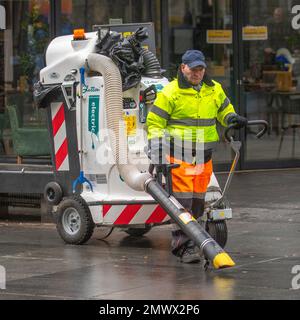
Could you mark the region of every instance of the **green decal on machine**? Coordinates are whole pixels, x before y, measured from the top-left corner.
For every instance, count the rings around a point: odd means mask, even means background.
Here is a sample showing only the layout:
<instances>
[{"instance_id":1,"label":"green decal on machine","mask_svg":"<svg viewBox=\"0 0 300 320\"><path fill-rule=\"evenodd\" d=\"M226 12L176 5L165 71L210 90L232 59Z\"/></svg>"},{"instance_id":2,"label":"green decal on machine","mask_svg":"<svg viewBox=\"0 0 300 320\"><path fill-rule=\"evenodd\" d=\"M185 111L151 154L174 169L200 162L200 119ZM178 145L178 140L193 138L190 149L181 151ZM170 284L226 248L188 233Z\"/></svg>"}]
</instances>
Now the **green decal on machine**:
<instances>
[{"instance_id":1,"label":"green decal on machine","mask_svg":"<svg viewBox=\"0 0 300 320\"><path fill-rule=\"evenodd\" d=\"M89 131L97 136L99 131L99 113L100 97L98 96L91 96L93 95L89 96L89 103L88 122L88 129Z\"/></svg>"}]
</instances>

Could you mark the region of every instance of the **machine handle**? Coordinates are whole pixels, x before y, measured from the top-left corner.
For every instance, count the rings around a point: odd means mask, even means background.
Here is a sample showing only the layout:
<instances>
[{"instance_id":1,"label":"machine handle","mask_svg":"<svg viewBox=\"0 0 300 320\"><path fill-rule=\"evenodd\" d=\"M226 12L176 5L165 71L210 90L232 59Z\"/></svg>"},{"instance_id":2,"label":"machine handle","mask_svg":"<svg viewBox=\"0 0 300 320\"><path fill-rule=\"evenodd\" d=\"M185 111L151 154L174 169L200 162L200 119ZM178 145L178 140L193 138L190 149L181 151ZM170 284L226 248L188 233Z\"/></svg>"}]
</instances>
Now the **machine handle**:
<instances>
[{"instance_id":1,"label":"machine handle","mask_svg":"<svg viewBox=\"0 0 300 320\"><path fill-rule=\"evenodd\" d=\"M148 170L151 175L152 175L155 167L154 164L150 163L149 168Z\"/></svg>"},{"instance_id":2,"label":"machine handle","mask_svg":"<svg viewBox=\"0 0 300 320\"><path fill-rule=\"evenodd\" d=\"M85 69L86 68L82 67L80 69L80 82L84 87L85 85ZM81 94L82 96L82 91Z\"/></svg>"},{"instance_id":3,"label":"machine handle","mask_svg":"<svg viewBox=\"0 0 300 320\"><path fill-rule=\"evenodd\" d=\"M247 122L247 126L262 125L263 127L264 128L255 135L257 136L255 137L260 138L267 132L268 128L268 122L264 120L251 120ZM232 142L230 141L234 138L229 134L230 130L235 128L235 124L230 124L225 130L224 135L227 142Z\"/></svg>"},{"instance_id":4,"label":"machine handle","mask_svg":"<svg viewBox=\"0 0 300 320\"><path fill-rule=\"evenodd\" d=\"M146 102L150 100L153 101L156 99L157 95L157 90L155 85L154 84L150 86L143 91L142 96L143 101Z\"/></svg>"},{"instance_id":5,"label":"machine handle","mask_svg":"<svg viewBox=\"0 0 300 320\"><path fill-rule=\"evenodd\" d=\"M267 121L263 120L251 120L250 122L249 120L247 125L251 126L258 125L262 125L263 127L264 128L255 135L257 136L255 137L260 138L267 132L268 128L269 125Z\"/></svg>"}]
</instances>

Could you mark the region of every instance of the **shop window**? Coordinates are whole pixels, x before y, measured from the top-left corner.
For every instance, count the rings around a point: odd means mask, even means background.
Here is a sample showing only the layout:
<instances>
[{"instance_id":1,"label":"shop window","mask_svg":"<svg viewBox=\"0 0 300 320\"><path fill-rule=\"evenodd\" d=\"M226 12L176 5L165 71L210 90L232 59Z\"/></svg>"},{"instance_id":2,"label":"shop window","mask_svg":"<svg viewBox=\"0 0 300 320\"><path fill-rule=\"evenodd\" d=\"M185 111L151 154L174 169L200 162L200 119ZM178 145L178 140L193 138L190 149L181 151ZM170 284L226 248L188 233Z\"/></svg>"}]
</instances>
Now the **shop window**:
<instances>
[{"instance_id":1,"label":"shop window","mask_svg":"<svg viewBox=\"0 0 300 320\"><path fill-rule=\"evenodd\" d=\"M244 108L248 119L263 119L269 122L268 135L258 141L249 129L246 133L246 140L245 157L246 163L254 161L271 161L276 163L293 160L300 158L299 146L300 100L300 31L293 28L292 1L283 1L275 0L262 3L257 0L244 1L242 44L243 52L243 68L242 76L244 88L243 97Z\"/></svg>"},{"instance_id":2,"label":"shop window","mask_svg":"<svg viewBox=\"0 0 300 320\"><path fill-rule=\"evenodd\" d=\"M170 41L171 48L169 56L170 65L167 68L169 72L170 78L176 77L182 56L186 50L192 49L201 50L206 57L208 67L206 73L213 79L221 83L231 101L235 104L233 77L233 67L232 20L232 1L210 0L205 0L201 1L195 0L187 0L183 1L175 0L169 0L169 19ZM215 163L220 163L224 164L230 161L231 157L231 150L224 144L219 144L215 154ZM221 140L223 135L223 127L217 126Z\"/></svg>"},{"instance_id":3,"label":"shop window","mask_svg":"<svg viewBox=\"0 0 300 320\"><path fill-rule=\"evenodd\" d=\"M83 28L88 32L93 31L93 25L100 25L114 23L137 23L152 22L154 23L156 43L157 56L160 60L161 52L161 42L160 33L161 35L160 10L160 0L89 0L61 0L61 4L58 25L58 35L65 35L72 34L74 29L79 28Z\"/></svg>"},{"instance_id":4,"label":"shop window","mask_svg":"<svg viewBox=\"0 0 300 320\"><path fill-rule=\"evenodd\" d=\"M181 62L181 57L184 52L189 49L195 49L203 51L208 61L209 71L211 76L220 78L225 86L230 90L230 68L232 53L232 5L231 1L215 1L207 0L203 1L189 0L183 1L173 0L169 0L169 15L170 41L172 49L169 56L170 63L169 70L172 77L176 75L178 66ZM209 40L207 31L219 31L224 31L224 37L224 41L215 42ZM225 37L228 34L228 38Z\"/></svg>"},{"instance_id":5,"label":"shop window","mask_svg":"<svg viewBox=\"0 0 300 320\"><path fill-rule=\"evenodd\" d=\"M97 0L91 1L81 0L77 1L73 0L61 0L61 12L59 24L59 33L63 35L72 33L73 29L81 27L86 29L88 31L92 31L92 25L108 24L112 21L116 21L119 23L128 23L151 22L151 0L144 1L136 0Z\"/></svg>"},{"instance_id":6,"label":"shop window","mask_svg":"<svg viewBox=\"0 0 300 320\"><path fill-rule=\"evenodd\" d=\"M13 141L13 130L11 124L12 120L8 111L8 106L16 106L20 124L25 127L41 127L46 128L46 121L45 112L37 109L33 102L33 86L35 82L39 80L39 72L45 65L44 54L50 39L49 29L50 17L50 0L31 0L29 1L1 1L1 5L5 8L6 14L6 29L0 31L0 94L0 109L1 157L17 155Z\"/></svg>"}]
</instances>

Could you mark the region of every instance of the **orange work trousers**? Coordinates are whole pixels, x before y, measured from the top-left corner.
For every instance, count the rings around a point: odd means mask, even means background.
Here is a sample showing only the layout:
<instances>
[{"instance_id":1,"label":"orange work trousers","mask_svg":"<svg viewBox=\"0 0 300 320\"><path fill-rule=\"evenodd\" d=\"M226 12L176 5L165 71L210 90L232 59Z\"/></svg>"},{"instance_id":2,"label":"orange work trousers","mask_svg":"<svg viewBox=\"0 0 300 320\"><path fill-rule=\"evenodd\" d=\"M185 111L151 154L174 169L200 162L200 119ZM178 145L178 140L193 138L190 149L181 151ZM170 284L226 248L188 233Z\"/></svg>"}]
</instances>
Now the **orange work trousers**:
<instances>
[{"instance_id":1,"label":"orange work trousers","mask_svg":"<svg viewBox=\"0 0 300 320\"><path fill-rule=\"evenodd\" d=\"M213 169L212 160L205 163L197 164L193 164L178 160L173 157L167 156L167 160L171 163L177 163L181 166L172 170L172 187L174 196L181 204L184 208L190 212L195 219L200 218L203 214L204 211L205 197L208 185L210 181ZM171 244L172 252L175 256L180 256L181 248L194 245L193 241L189 239L179 227L175 225L172 234L172 240Z\"/></svg>"},{"instance_id":2,"label":"orange work trousers","mask_svg":"<svg viewBox=\"0 0 300 320\"><path fill-rule=\"evenodd\" d=\"M207 190L207 187L210 181L213 169L213 165L211 160L205 163L197 164L193 164L182 161L177 159L173 157L168 156L167 159L170 163L177 163L181 166L172 170L172 181L173 195L196 219L203 214L204 206L205 195Z\"/></svg>"}]
</instances>

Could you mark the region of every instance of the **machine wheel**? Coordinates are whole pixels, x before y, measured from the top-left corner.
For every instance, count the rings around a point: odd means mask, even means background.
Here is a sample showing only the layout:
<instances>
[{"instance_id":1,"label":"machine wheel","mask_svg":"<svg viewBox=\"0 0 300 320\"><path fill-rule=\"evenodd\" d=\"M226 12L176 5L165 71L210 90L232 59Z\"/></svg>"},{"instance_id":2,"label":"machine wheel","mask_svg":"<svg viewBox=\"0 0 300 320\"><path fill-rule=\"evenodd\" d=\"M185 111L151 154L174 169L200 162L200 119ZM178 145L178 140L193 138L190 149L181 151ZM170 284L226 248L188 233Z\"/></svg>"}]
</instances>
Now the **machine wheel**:
<instances>
[{"instance_id":1,"label":"machine wheel","mask_svg":"<svg viewBox=\"0 0 300 320\"><path fill-rule=\"evenodd\" d=\"M58 205L59 203L62 199L63 194L61 186L56 182L50 182L45 186L44 191L44 197L48 204L51 205Z\"/></svg>"},{"instance_id":2,"label":"machine wheel","mask_svg":"<svg viewBox=\"0 0 300 320\"><path fill-rule=\"evenodd\" d=\"M56 226L59 234L64 241L69 244L74 244L79 245L83 244L89 240L93 233L95 225L92 218L90 211L88 207L84 201L80 196L74 196L69 198L64 198L61 202L58 207L57 214L57 222Z\"/></svg>"},{"instance_id":3,"label":"machine wheel","mask_svg":"<svg viewBox=\"0 0 300 320\"><path fill-rule=\"evenodd\" d=\"M207 221L206 224L206 230L217 243L223 248L224 248L227 242L228 237L228 233L226 221L224 220L220 221Z\"/></svg>"},{"instance_id":4,"label":"machine wheel","mask_svg":"<svg viewBox=\"0 0 300 320\"><path fill-rule=\"evenodd\" d=\"M140 228L136 228L132 227L125 230L125 232L131 236L136 237L140 237L144 235L150 231L152 227L149 225L144 226L146 227Z\"/></svg>"}]
</instances>

